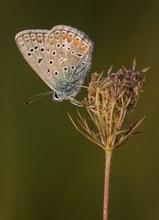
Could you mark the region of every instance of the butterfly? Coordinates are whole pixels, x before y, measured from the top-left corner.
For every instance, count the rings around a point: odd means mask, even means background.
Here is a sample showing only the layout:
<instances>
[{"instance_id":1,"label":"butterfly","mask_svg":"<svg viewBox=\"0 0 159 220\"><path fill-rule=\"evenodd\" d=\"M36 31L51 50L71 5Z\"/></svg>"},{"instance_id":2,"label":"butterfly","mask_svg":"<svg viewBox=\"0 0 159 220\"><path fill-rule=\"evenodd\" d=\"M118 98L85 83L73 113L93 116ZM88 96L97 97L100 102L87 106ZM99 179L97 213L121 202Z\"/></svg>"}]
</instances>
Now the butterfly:
<instances>
[{"instance_id":1,"label":"butterfly","mask_svg":"<svg viewBox=\"0 0 159 220\"><path fill-rule=\"evenodd\" d=\"M25 30L16 34L15 39L17 45L20 51L25 59L32 68L47 85L51 88L51 92L53 100L58 101L68 100L72 101L79 92L81 87L82 86L90 68L92 56L93 44L86 34L73 27L65 25L58 25L49 30Z\"/></svg>"}]
</instances>

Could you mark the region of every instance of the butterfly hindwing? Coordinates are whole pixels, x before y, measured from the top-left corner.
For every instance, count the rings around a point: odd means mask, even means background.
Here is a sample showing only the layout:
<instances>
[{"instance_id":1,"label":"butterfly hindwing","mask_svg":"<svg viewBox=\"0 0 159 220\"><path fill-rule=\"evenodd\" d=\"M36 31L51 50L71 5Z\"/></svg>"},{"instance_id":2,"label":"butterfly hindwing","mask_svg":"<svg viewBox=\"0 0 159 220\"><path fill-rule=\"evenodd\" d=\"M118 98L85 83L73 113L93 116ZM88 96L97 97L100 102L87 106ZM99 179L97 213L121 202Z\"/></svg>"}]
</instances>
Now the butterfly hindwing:
<instances>
[{"instance_id":1,"label":"butterfly hindwing","mask_svg":"<svg viewBox=\"0 0 159 220\"><path fill-rule=\"evenodd\" d=\"M48 59L52 64L51 72L53 81L52 83L55 90L58 90L60 86L62 83L61 81L73 83L77 81L77 80L81 78L81 84L84 79L87 72L90 66L90 55L92 48L92 42L86 37L84 33L79 31L75 28L69 27L71 26L58 25L60 26L56 26L49 32L46 44L47 51L47 55Z\"/></svg>"}]
</instances>

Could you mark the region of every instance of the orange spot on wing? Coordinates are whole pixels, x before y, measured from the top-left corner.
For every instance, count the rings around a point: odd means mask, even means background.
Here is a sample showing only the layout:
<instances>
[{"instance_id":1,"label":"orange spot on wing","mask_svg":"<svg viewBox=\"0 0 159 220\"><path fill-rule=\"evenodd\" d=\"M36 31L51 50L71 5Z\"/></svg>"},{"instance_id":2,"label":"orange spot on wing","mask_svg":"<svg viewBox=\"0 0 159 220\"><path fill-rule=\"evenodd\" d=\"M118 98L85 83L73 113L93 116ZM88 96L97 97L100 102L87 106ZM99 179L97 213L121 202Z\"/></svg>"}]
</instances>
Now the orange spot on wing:
<instances>
[{"instance_id":1,"label":"orange spot on wing","mask_svg":"<svg viewBox=\"0 0 159 220\"><path fill-rule=\"evenodd\" d=\"M50 48L49 44L47 44L46 49L48 52L50 49Z\"/></svg>"},{"instance_id":2,"label":"orange spot on wing","mask_svg":"<svg viewBox=\"0 0 159 220\"><path fill-rule=\"evenodd\" d=\"M67 39L69 43L70 42L73 40L73 35L68 35Z\"/></svg>"},{"instance_id":3,"label":"orange spot on wing","mask_svg":"<svg viewBox=\"0 0 159 220\"><path fill-rule=\"evenodd\" d=\"M84 48L83 46L83 51L86 52L88 52L89 48L90 47L86 46Z\"/></svg>"},{"instance_id":4,"label":"orange spot on wing","mask_svg":"<svg viewBox=\"0 0 159 220\"><path fill-rule=\"evenodd\" d=\"M76 46L80 44L81 40L79 39L75 39L74 43L75 45Z\"/></svg>"},{"instance_id":5,"label":"orange spot on wing","mask_svg":"<svg viewBox=\"0 0 159 220\"><path fill-rule=\"evenodd\" d=\"M83 49L86 45L85 41L82 41L81 46L82 51Z\"/></svg>"},{"instance_id":6,"label":"orange spot on wing","mask_svg":"<svg viewBox=\"0 0 159 220\"><path fill-rule=\"evenodd\" d=\"M31 34L30 37L31 40L34 41L36 40L35 34Z\"/></svg>"},{"instance_id":7,"label":"orange spot on wing","mask_svg":"<svg viewBox=\"0 0 159 220\"><path fill-rule=\"evenodd\" d=\"M39 42L42 42L42 39L41 38L37 38L38 43Z\"/></svg>"},{"instance_id":8,"label":"orange spot on wing","mask_svg":"<svg viewBox=\"0 0 159 220\"><path fill-rule=\"evenodd\" d=\"M66 32L62 32L61 35L62 39L65 39L67 37L67 33Z\"/></svg>"},{"instance_id":9,"label":"orange spot on wing","mask_svg":"<svg viewBox=\"0 0 159 220\"><path fill-rule=\"evenodd\" d=\"M52 46L54 44L54 40L53 39L49 39L49 42Z\"/></svg>"},{"instance_id":10,"label":"orange spot on wing","mask_svg":"<svg viewBox=\"0 0 159 220\"><path fill-rule=\"evenodd\" d=\"M42 42L43 38L42 38L41 34L37 34L37 36L36 37L38 42Z\"/></svg>"},{"instance_id":11,"label":"orange spot on wing","mask_svg":"<svg viewBox=\"0 0 159 220\"><path fill-rule=\"evenodd\" d=\"M56 39L59 39L60 35L60 33L59 32L55 32L54 35Z\"/></svg>"}]
</instances>

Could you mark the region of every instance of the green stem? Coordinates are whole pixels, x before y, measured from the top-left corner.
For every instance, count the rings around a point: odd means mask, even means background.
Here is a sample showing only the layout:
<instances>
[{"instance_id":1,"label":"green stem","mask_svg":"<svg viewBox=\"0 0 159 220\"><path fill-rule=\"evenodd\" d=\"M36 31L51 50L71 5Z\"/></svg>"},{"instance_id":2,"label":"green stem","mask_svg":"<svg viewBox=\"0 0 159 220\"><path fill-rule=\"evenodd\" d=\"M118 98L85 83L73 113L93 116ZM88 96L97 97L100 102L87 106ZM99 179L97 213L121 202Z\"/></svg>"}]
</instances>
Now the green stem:
<instances>
[{"instance_id":1,"label":"green stem","mask_svg":"<svg viewBox=\"0 0 159 220\"><path fill-rule=\"evenodd\" d=\"M105 171L104 189L104 196L103 211L103 220L108 220L108 216L109 200L109 188L110 172L110 168L111 162L112 152L111 150L107 150L106 152L106 156Z\"/></svg>"}]
</instances>

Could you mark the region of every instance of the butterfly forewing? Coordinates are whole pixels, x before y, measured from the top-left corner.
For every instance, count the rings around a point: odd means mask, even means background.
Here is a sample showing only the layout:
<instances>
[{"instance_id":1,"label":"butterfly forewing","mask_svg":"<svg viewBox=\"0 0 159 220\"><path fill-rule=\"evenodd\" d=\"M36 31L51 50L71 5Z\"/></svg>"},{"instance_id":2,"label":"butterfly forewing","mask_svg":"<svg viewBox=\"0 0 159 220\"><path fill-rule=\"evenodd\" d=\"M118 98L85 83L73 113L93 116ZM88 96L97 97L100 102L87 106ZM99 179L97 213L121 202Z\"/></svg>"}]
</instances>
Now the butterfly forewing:
<instances>
[{"instance_id":1,"label":"butterfly forewing","mask_svg":"<svg viewBox=\"0 0 159 220\"><path fill-rule=\"evenodd\" d=\"M16 35L15 39L19 49L26 60L29 64L34 70L50 88L53 89L51 84L50 81L50 75L48 74L49 70L48 69L48 65L46 57L46 42L49 30L27 30L25 31L20 32Z\"/></svg>"}]
</instances>

